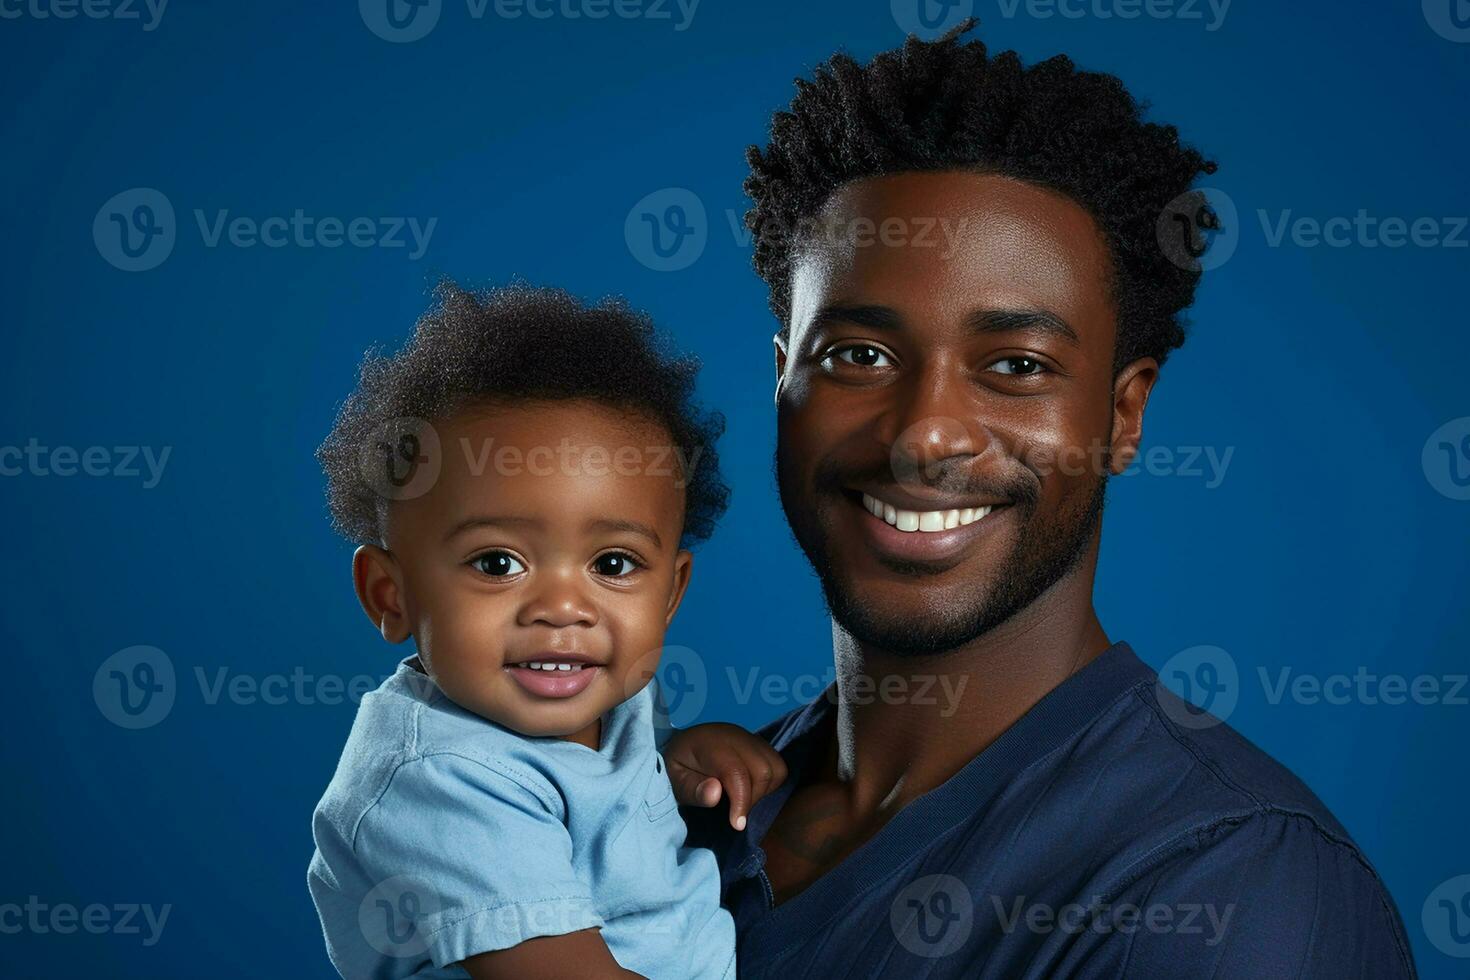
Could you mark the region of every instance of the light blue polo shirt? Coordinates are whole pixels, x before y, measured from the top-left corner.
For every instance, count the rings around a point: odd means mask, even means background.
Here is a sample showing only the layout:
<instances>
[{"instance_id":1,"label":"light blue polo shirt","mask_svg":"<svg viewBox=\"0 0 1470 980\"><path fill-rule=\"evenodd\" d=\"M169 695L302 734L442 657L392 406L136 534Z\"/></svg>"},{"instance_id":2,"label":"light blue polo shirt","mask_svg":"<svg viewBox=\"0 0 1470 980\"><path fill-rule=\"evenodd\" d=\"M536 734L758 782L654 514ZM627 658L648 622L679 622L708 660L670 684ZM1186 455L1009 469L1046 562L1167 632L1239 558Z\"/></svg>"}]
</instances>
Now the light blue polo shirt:
<instances>
[{"instance_id":1,"label":"light blue polo shirt","mask_svg":"<svg viewBox=\"0 0 1470 980\"><path fill-rule=\"evenodd\" d=\"M477 953L511 947L530 938L597 927L619 965L653 980L728 980L734 976L733 920L719 905L719 873L711 851L684 846L686 830L655 743L652 684L605 715L600 750L560 739L523 736L459 707L405 660L383 685L363 698L338 768L312 818L316 850L307 875L332 962L346 978L465 977L457 962Z\"/></svg>"}]
</instances>

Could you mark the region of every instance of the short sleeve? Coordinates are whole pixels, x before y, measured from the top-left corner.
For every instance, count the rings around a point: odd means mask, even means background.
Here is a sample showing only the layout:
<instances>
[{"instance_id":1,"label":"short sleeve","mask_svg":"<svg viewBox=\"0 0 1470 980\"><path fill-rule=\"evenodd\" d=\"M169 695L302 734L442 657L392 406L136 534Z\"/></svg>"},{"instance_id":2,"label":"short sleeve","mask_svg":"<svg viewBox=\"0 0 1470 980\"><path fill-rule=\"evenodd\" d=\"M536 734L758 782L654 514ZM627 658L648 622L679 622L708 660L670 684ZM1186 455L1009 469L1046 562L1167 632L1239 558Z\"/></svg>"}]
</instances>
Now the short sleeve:
<instances>
[{"instance_id":1,"label":"short sleeve","mask_svg":"<svg viewBox=\"0 0 1470 980\"><path fill-rule=\"evenodd\" d=\"M1226 980L1277 977L1331 980L1411 978L1415 973L1400 917L1384 887L1351 844L1327 836L1306 816L1265 814L1213 830L1212 838L1135 882L1114 899L1100 918L1115 942L1099 944L1086 959L1088 968L1118 969L1117 975L1168 978L1214 977Z\"/></svg>"},{"instance_id":2,"label":"short sleeve","mask_svg":"<svg viewBox=\"0 0 1470 980\"><path fill-rule=\"evenodd\" d=\"M563 934L603 925L588 888L574 873L572 842L550 787L535 788L534 776L519 780L474 760L451 754L436 754L403 764L395 773L382 797L365 814L354 837L353 852L370 889L365 930L375 931L382 922L387 936L369 937L375 945L414 933L412 940L440 968L478 953L508 948L532 937Z\"/></svg>"}]
</instances>

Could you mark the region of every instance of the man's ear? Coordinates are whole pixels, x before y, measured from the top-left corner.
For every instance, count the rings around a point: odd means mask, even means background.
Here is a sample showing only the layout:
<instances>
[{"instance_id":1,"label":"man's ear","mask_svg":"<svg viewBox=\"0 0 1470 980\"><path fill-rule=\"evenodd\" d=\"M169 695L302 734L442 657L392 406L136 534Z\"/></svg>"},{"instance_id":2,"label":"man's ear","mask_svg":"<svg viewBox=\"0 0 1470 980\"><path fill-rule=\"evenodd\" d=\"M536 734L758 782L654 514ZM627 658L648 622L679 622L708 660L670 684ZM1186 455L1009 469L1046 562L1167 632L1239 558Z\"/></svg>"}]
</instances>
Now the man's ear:
<instances>
[{"instance_id":1,"label":"man's ear","mask_svg":"<svg viewBox=\"0 0 1470 980\"><path fill-rule=\"evenodd\" d=\"M666 613L666 628L670 625L686 591L690 579L692 568L692 553L686 549L681 549L676 555L675 560L673 584Z\"/></svg>"},{"instance_id":2,"label":"man's ear","mask_svg":"<svg viewBox=\"0 0 1470 980\"><path fill-rule=\"evenodd\" d=\"M1121 474L1135 459L1141 439L1144 413L1149 396L1158 376L1158 362L1153 357L1145 357L1130 363L1115 377L1110 470L1113 475Z\"/></svg>"},{"instance_id":3,"label":"man's ear","mask_svg":"<svg viewBox=\"0 0 1470 980\"><path fill-rule=\"evenodd\" d=\"M353 556L353 579L356 592L364 612L389 643L401 643L411 635L405 608L400 569L394 556L383 548L372 545L361 545Z\"/></svg>"},{"instance_id":4,"label":"man's ear","mask_svg":"<svg viewBox=\"0 0 1470 980\"><path fill-rule=\"evenodd\" d=\"M778 403L784 378L784 374L787 357L787 338L779 332L773 336L776 381L774 393L774 398Z\"/></svg>"}]
</instances>

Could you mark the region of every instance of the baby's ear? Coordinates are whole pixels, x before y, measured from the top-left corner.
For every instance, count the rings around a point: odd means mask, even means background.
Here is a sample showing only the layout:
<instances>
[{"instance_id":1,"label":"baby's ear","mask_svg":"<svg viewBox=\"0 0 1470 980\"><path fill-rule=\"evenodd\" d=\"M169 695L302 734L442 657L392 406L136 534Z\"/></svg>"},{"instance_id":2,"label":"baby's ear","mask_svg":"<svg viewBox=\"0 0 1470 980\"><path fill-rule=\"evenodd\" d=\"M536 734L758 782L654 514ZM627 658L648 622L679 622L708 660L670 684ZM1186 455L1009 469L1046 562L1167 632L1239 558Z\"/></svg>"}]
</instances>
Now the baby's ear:
<instances>
[{"instance_id":1,"label":"baby's ear","mask_svg":"<svg viewBox=\"0 0 1470 980\"><path fill-rule=\"evenodd\" d=\"M666 614L666 629L672 621L686 591L691 576L693 555L688 549L681 549L676 555L674 561L674 573L672 586Z\"/></svg>"},{"instance_id":2,"label":"baby's ear","mask_svg":"<svg viewBox=\"0 0 1470 980\"><path fill-rule=\"evenodd\" d=\"M405 641L411 634L405 610L400 570L393 555L383 548L373 545L361 545L353 556L353 576L355 589L363 610L387 642L396 644Z\"/></svg>"}]
</instances>

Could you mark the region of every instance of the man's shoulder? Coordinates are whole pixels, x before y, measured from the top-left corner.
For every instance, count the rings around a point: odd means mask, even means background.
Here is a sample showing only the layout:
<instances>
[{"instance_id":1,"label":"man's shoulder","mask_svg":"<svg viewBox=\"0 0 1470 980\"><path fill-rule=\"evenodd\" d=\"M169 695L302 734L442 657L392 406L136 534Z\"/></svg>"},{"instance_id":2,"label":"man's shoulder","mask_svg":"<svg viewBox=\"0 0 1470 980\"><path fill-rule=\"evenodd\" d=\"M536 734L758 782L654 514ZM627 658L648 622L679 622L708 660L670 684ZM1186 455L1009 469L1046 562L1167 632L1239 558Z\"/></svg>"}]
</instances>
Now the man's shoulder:
<instances>
[{"instance_id":1,"label":"man's shoulder","mask_svg":"<svg viewBox=\"0 0 1470 980\"><path fill-rule=\"evenodd\" d=\"M1095 745L1101 761L1126 772L1121 788L1129 804L1162 804L1176 817L1206 825L1255 817L1305 820L1317 827L1324 837L1356 849L1344 827L1315 793L1294 772L1227 723L1184 702L1157 681L1135 684L1121 700L1112 716L1100 720L1097 734L1083 733L1083 741Z\"/></svg>"}]
</instances>

